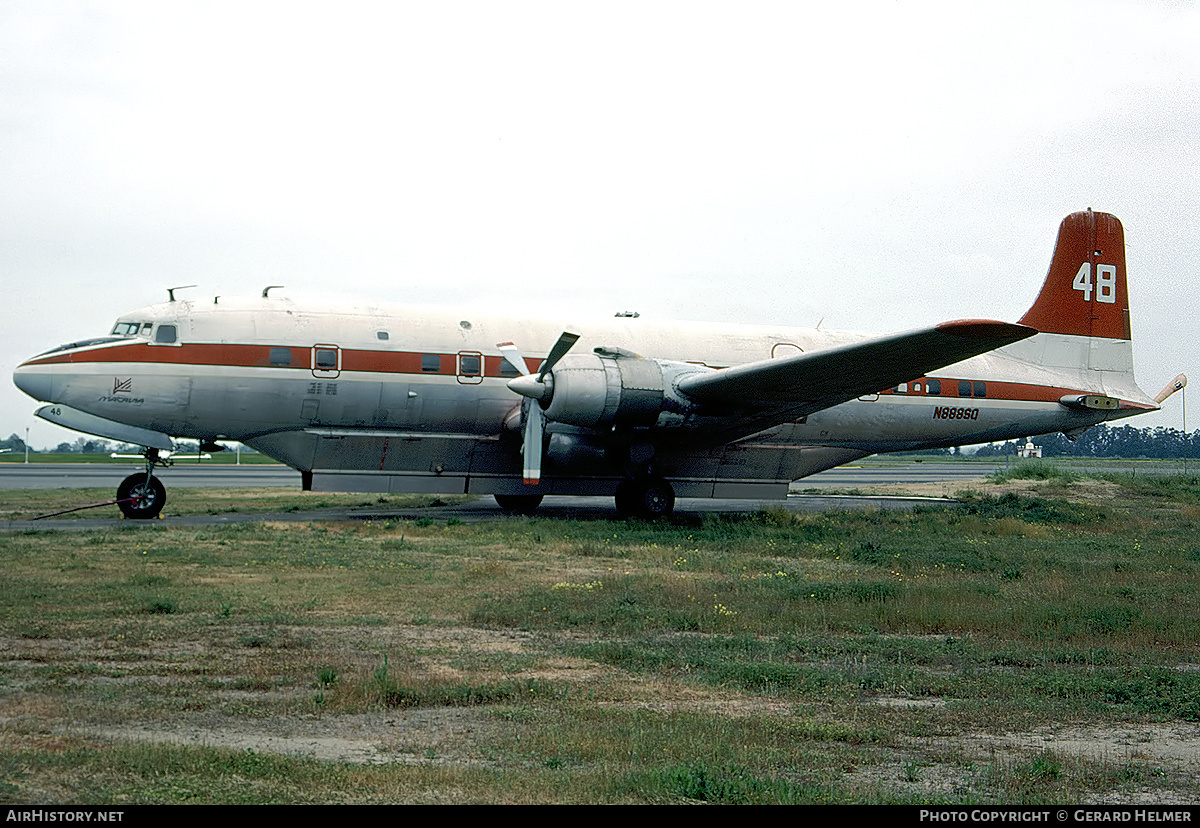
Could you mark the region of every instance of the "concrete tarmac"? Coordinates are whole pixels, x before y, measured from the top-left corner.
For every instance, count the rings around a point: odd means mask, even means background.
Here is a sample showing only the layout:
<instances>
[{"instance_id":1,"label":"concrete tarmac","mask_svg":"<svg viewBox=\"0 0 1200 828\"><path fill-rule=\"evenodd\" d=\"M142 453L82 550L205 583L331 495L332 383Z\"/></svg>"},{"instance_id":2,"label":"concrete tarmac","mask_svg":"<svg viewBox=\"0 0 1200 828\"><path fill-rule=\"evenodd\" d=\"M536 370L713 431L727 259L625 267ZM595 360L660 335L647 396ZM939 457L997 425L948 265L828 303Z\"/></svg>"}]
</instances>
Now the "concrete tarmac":
<instances>
[{"instance_id":1,"label":"concrete tarmac","mask_svg":"<svg viewBox=\"0 0 1200 828\"><path fill-rule=\"evenodd\" d=\"M403 509L377 508L324 508L301 512L170 516L149 520L126 520L119 517L115 506L101 508L107 516L70 519L64 518L6 521L0 522L0 531L126 529L133 530L171 527L208 526L255 522L289 522L367 520L422 520L474 522L508 517L489 495L457 505ZM779 507L796 512L820 512L842 509L878 508L883 509L906 509L921 504L954 504L953 499L939 498L793 494L784 500L710 499L680 499L676 501L675 519L714 513L738 514ZM533 515L540 518L587 520L620 520L611 497L569 497L549 496Z\"/></svg>"},{"instance_id":2,"label":"concrete tarmac","mask_svg":"<svg viewBox=\"0 0 1200 828\"><path fill-rule=\"evenodd\" d=\"M412 509L338 508L276 514L171 516L148 521L126 521L115 515L116 507L103 509L109 514L94 517L0 522L0 530L19 531L38 529L80 530L87 529L214 525L264 521L456 519L465 522L499 518L505 515L490 496L451 506ZM909 508L919 503L952 503L942 498L875 497L795 493L783 500L705 499L680 498L676 505L676 516L711 513L744 513L772 507L796 511L820 511L861 508ZM26 464L0 463L0 488L113 488L126 476L143 468L136 464ZM160 472L168 488L300 487L299 473L281 465L177 465ZM992 470L973 467L965 474L961 464L926 464L908 462L883 466L853 466L822 473L801 481L805 488L852 488L879 482L921 482L982 476ZM612 498L548 496L536 512L539 517L573 519L618 519Z\"/></svg>"},{"instance_id":3,"label":"concrete tarmac","mask_svg":"<svg viewBox=\"0 0 1200 828\"><path fill-rule=\"evenodd\" d=\"M879 458L833 469L798 481L787 500L694 499L680 498L675 507L678 516L716 512L743 513L773 507L796 511L827 511L833 509L881 508L904 509L919 504L954 503L948 498L880 497L826 494L821 490L852 489L880 483L913 484L959 481L983 477L1005 467L1004 461L943 462L900 458ZM92 529L108 527L152 527L202 525L262 521L427 519L473 521L499 518L504 514L489 496L458 505L417 509L323 509L299 513L170 517L148 521L127 521L114 516L0 522L0 530L57 529ZM0 488L115 488L123 478L143 468L133 461L127 464L44 464L0 463ZM160 472L168 488L300 487L299 473L280 465L180 464ZM536 513L539 517L581 519L616 519L617 513L610 497L547 497ZM1176 471L1175 464L1166 464L1156 472Z\"/></svg>"},{"instance_id":4,"label":"concrete tarmac","mask_svg":"<svg viewBox=\"0 0 1200 828\"><path fill-rule=\"evenodd\" d=\"M922 483L983 477L1004 466L1003 462L940 463L898 460L894 461L873 461L836 468L805 478L794 485L795 489L851 488L880 483ZM145 470L142 464L132 461L126 463L98 464L44 463L0 463L0 489L47 488L115 488L128 475ZM181 463L155 472L168 487L194 488L300 487L300 473L285 466L272 464L250 464L242 465Z\"/></svg>"},{"instance_id":5,"label":"concrete tarmac","mask_svg":"<svg viewBox=\"0 0 1200 828\"><path fill-rule=\"evenodd\" d=\"M0 463L0 489L110 488L114 490L127 475L144 471L144 464L131 459L128 463ZM242 465L181 463L154 472L169 487L191 488L300 487L300 473L285 466L274 464L248 464Z\"/></svg>"}]
</instances>

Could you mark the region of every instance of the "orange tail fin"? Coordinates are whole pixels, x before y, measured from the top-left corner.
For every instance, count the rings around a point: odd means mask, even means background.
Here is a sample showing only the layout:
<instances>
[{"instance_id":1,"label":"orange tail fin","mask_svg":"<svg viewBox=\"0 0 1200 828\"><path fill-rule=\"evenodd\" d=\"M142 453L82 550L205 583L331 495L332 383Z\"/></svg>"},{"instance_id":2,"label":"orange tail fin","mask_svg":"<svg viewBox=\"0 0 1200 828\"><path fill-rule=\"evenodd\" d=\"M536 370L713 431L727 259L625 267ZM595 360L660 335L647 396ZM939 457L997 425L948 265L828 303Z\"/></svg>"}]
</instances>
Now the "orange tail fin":
<instances>
[{"instance_id":1,"label":"orange tail fin","mask_svg":"<svg viewBox=\"0 0 1200 828\"><path fill-rule=\"evenodd\" d=\"M1071 214L1062 221L1048 274L1037 299L1019 322L1041 332L1127 340L1131 340L1123 227L1116 217L1106 213L1097 213L1089 210Z\"/></svg>"}]
</instances>

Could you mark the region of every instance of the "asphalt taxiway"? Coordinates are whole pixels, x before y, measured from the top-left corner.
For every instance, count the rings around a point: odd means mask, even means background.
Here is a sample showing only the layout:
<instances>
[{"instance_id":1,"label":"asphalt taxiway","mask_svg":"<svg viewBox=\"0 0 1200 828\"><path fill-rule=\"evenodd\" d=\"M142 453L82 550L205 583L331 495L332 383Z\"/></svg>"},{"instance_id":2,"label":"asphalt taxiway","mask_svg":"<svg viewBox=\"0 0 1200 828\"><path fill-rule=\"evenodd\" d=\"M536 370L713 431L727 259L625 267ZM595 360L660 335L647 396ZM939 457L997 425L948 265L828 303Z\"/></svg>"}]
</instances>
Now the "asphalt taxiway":
<instances>
[{"instance_id":1,"label":"asphalt taxiway","mask_svg":"<svg viewBox=\"0 0 1200 828\"><path fill-rule=\"evenodd\" d=\"M959 480L983 477L1004 466L1004 463L970 462L956 463L900 460L866 462L832 469L803 479L794 487L801 490L858 487L882 483L900 483L913 484ZM141 463L133 461L128 463L94 464L0 462L0 489L115 488L127 475L144 470ZM300 487L300 474L288 467L274 464L180 464L157 472L168 487L193 488Z\"/></svg>"},{"instance_id":2,"label":"asphalt taxiway","mask_svg":"<svg viewBox=\"0 0 1200 828\"><path fill-rule=\"evenodd\" d=\"M800 481L805 491L794 493L784 500L703 499L679 498L675 514L741 513L774 507L798 512L869 508L904 509L920 504L953 503L951 499L825 494L819 490L854 488L879 483L925 483L979 478L995 469L986 464L908 462L855 465L827 471ZM368 507L315 509L303 512L170 516L148 521L126 521L115 515L115 507L104 510L110 514L84 517L0 522L0 530L135 528L211 525L266 521L359 520L418 520L423 518L469 522L496 518L504 515L490 496L450 506L401 509ZM0 463L0 488L114 488L126 476L141 469L140 464L30 464ZM299 474L283 466L213 464L205 465L177 465L161 473L168 487L198 488L299 487ZM539 517L573 519L615 519L617 514L611 497L547 497L536 513Z\"/></svg>"}]
</instances>

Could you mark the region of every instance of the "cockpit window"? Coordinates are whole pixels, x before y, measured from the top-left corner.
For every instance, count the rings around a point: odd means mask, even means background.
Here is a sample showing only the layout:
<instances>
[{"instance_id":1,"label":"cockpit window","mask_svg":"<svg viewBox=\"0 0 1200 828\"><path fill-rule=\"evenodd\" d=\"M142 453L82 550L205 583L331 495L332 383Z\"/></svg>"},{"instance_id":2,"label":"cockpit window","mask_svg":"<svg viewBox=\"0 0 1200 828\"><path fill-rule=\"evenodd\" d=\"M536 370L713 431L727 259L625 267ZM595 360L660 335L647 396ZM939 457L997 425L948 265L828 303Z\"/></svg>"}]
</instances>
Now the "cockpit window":
<instances>
[{"instance_id":1,"label":"cockpit window","mask_svg":"<svg viewBox=\"0 0 1200 828\"><path fill-rule=\"evenodd\" d=\"M118 321L115 325L111 333L113 336L135 336L139 335L149 337L153 324L150 322L140 322Z\"/></svg>"}]
</instances>

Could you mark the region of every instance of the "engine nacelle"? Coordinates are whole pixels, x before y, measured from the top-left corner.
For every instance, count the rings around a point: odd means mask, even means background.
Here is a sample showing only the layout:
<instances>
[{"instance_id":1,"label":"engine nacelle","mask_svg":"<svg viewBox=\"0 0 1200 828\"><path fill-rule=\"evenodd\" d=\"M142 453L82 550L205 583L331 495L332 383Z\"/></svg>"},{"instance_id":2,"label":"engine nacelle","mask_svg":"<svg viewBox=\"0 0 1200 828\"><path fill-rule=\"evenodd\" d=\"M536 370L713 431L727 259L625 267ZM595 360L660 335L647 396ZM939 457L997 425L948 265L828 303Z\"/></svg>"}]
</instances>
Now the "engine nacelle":
<instances>
[{"instance_id":1,"label":"engine nacelle","mask_svg":"<svg viewBox=\"0 0 1200 828\"><path fill-rule=\"evenodd\" d=\"M675 382L684 375L713 370L694 364L646 359L612 349L606 349L595 354L564 356L546 377L547 392L541 402L548 420L589 428L612 426L646 427L658 424L663 413L679 417L688 413L694 404L674 389Z\"/></svg>"}]
</instances>

